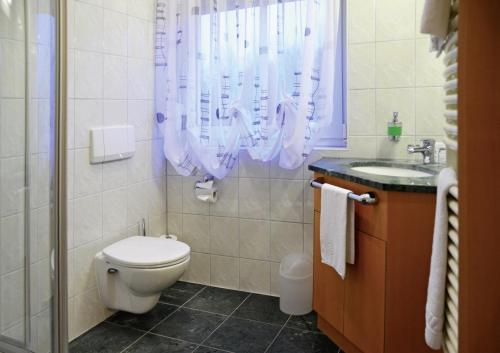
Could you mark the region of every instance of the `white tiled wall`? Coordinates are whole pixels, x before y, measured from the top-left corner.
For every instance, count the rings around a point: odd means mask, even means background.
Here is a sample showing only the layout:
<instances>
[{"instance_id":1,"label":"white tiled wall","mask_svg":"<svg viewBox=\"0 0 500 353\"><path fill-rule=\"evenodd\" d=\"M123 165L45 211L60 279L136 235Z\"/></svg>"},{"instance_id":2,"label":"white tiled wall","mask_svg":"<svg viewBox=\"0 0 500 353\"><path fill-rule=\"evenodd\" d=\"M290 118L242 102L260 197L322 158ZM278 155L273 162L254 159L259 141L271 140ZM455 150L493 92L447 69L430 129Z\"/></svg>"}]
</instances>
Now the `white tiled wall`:
<instances>
[{"instance_id":1,"label":"white tiled wall","mask_svg":"<svg viewBox=\"0 0 500 353\"><path fill-rule=\"evenodd\" d=\"M306 166L294 171L279 170L276 162L267 164L253 161L242 151L237 166L229 177L218 183L220 201L211 206L198 202L193 196L193 187L196 177L185 178L178 176L170 165L167 170L168 230L191 245L193 251L190 269L184 276L185 280L261 293L277 295L279 262L283 256L291 252L312 252L312 192L307 182L311 176ZM441 61L428 52L428 39L417 32L423 0L348 0L348 103L348 149L342 150L318 151L311 157L311 161L322 156L372 158L422 158L407 155L405 147L423 137L441 138L442 107L441 100L442 68ZM389 142L386 137L386 123L392 119L392 111L398 111L404 126L400 143Z\"/></svg>"},{"instance_id":2,"label":"white tiled wall","mask_svg":"<svg viewBox=\"0 0 500 353\"><path fill-rule=\"evenodd\" d=\"M240 152L239 162L230 176L221 181L216 182L220 191L218 203L209 205L197 201L193 195L193 186L198 177L182 177L177 175L171 166L167 167L168 231L189 244L192 248L191 266L185 275L184 280L261 293L278 294L277 277L279 262L283 256L291 252L312 252L312 192L305 185L310 176L309 172L302 167L292 171L280 170L275 163L264 163L252 161L246 152Z\"/></svg>"},{"instance_id":3,"label":"white tiled wall","mask_svg":"<svg viewBox=\"0 0 500 353\"><path fill-rule=\"evenodd\" d=\"M69 215L68 234L70 337L75 337L97 324L110 314L102 305L97 293L93 261L94 255L107 245L126 236L138 233L138 222L145 217L149 234L164 234L166 229L166 163L162 153L162 142L153 124L153 56L154 0L70 0L68 4L69 51L68 56L69 73L68 152L68 179ZM131 159L95 165L89 164L89 128L114 124L130 124L136 127L136 153Z\"/></svg>"},{"instance_id":4,"label":"white tiled wall","mask_svg":"<svg viewBox=\"0 0 500 353\"><path fill-rule=\"evenodd\" d=\"M430 137L439 140L443 135L443 108L442 100L443 68L442 59L429 52L429 38L419 33L420 19L424 0L347 0L348 24L348 147L350 151L360 150L356 155L363 156L363 151L367 152L366 157L391 158L415 158L420 160L421 156L408 156L406 146L411 143L418 143L421 138ZM403 135L399 143L389 142L386 137L387 122L391 120L393 111L399 112L399 118L403 123Z\"/></svg>"}]
</instances>

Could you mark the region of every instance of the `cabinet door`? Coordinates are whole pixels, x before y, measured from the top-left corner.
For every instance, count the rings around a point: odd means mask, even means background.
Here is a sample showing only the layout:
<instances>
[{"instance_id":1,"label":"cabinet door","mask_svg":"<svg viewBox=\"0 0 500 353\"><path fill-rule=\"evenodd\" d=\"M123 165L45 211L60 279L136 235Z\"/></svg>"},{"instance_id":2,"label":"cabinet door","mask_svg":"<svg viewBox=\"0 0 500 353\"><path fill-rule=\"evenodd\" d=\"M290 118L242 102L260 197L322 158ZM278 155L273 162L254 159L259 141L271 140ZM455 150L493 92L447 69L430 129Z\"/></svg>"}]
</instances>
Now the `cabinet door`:
<instances>
[{"instance_id":1,"label":"cabinet door","mask_svg":"<svg viewBox=\"0 0 500 353\"><path fill-rule=\"evenodd\" d=\"M356 256L354 265L348 265L345 283L344 330L344 336L364 352L379 353L384 352L384 325L385 303L385 280L386 246L385 242L357 231L356 236Z\"/></svg>"},{"instance_id":2,"label":"cabinet door","mask_svg":"<svg viewBox=\"0 0 500 353\"><path fill-rule=\"evenodd\" d=\"M332 267L325 265L321 263L320 240L320 213L315 211L314 216L314 299L313 303L314 309L322 318L340 332L343 332L343 322L344 314L343 310L344 302L344 282Z\"/></svg>"}]
</instances>

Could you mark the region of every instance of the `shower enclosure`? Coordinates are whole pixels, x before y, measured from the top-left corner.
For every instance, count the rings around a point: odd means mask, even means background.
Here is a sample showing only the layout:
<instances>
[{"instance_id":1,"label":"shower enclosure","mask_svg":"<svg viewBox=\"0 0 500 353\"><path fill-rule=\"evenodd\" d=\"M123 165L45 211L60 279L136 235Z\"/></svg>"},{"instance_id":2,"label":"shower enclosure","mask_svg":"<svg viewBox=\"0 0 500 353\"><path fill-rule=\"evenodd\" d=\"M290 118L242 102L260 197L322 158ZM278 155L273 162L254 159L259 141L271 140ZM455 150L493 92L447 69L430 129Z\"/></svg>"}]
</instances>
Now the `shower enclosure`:
<instances>
[{"instance_id":1,"label":"shower enclosure","mask_svg":"<svg viewBox=\"0 0 500 353\"><path fill-rule=\"evenodd\" d=\"M60 54L64 49L64 23L59 13L64 10L64 2L56 0L0 0L0 352L64 352L67 345L66 326L65 266L64 197L64 176L61 172L64 161L64 94L64 61Z\"/></svg>"}]
</instances>

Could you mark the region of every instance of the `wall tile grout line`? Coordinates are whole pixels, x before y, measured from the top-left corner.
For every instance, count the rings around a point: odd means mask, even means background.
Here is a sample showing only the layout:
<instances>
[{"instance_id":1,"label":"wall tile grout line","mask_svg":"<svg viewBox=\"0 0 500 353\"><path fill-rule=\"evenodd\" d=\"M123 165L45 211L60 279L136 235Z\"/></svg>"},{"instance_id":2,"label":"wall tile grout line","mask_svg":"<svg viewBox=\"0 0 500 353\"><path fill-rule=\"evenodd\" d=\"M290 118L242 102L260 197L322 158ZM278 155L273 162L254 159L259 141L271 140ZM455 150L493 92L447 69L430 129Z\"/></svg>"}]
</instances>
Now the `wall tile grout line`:
<instances>
[{"instance_id":1,"label":"wall tile grout line","mask_svg":"<svg viewBox=\"0 0 500 353\"><path fill-rule=\"evenodd\" d=\"M180 306L177 307L173 312L168 315L155 325L149 330L147 331L140 337L122 350L120 353L124 353L141 339L148 334L152 333L152 330L159 326L161 324L175 313L177 312L200 293L206 289L207 287L205 286L198 291L190 298Z\"/></svg>"},{"instance_id":2,"label":"wall tile grout line","mask_svg":"<svg viewBox=\"0 0 500 353\"><path fill-rule=\"evenodd\" d=\"M257 221L265 221L285 223L304 224L312 224L312 222L294 221L284 219L270 218L253 218L240 216L228 215L215 215L206 213L180 212L175 211L171 211L168 213L180 215L200 216L204 216L216 218L240 219L244 220ZM302 179L298 180L286 179L274 179L281 181L294 181L299 182L303 181L307 182L311 179ZM356 135L362 137L376 137L376 135ZM88 147L77 148L85 151ZM410 135L402 135L405 136L412 136Z\"/></svg>"}]
</instances>

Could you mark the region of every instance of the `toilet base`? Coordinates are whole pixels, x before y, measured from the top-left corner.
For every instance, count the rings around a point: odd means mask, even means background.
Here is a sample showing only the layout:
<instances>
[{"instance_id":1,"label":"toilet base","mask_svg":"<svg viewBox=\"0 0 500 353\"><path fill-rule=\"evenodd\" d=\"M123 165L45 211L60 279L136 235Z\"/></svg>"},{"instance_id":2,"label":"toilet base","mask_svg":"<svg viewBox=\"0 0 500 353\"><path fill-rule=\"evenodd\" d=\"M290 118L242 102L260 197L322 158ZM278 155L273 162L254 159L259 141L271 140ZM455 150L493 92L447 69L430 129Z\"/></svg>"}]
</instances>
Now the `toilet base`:
<instances>
[{"instance_id":1,"label":"toilet base","mask_svg":"<svg viewBox=\"0 0 500 353\"><path fill-rule=\"evenodd\" d=\"M161 293L161 291L173 285L183 274L189 263L189 258L183 262L169 267L148 269L130 268L115 265L107 262L103 254L99 252L95 257L97 284L100 297L104 305L109 309L125 311L136 314L141 314L149 311L158 303Z\"/></svg>"}]
</instances>

